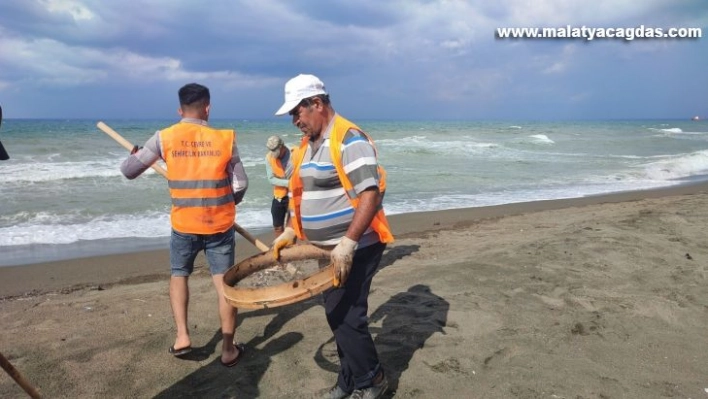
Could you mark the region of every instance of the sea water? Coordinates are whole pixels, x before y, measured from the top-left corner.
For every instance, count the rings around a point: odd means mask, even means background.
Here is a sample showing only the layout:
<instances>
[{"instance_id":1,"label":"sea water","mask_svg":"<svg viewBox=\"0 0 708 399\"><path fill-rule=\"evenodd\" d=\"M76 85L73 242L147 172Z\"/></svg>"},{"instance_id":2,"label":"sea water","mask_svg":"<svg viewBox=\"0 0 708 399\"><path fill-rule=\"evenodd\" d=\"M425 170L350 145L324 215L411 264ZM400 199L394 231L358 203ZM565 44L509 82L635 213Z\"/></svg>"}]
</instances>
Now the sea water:
<instances>
[{"instance_id":1,"label":"sea water","mask_svg":"<svg viewBox=\"0 0 708 399\"><path fill-rule=\"evenodd\" d=\"M381 162L389 173L384 207L389 214L485 206L530 201L580 197L606 193L664 187L704 179L708 173L708 123L703 121L666 120L549 122L529 121L389 121L355 120L375 140ZM0 163L0 266L18 265L44 261L167 247L170 231L169 214L170 202L165 178L151 170L130 182L118 170L129 152L95 126L98 120L27 120L9 119L2 122L0 138L12 159ZM272 189L265 177L265 142L270 135L279 134L289 146L299 142L300 132L285 119L268 120L212 120L212 127L237 129L239 150L249 178L249 189L237 212L237 223L253 234L270 231ZM176 120L104 120L107 124L131 142L142 145L156 130L173 124Z\"/></svg>"}]
</instances>

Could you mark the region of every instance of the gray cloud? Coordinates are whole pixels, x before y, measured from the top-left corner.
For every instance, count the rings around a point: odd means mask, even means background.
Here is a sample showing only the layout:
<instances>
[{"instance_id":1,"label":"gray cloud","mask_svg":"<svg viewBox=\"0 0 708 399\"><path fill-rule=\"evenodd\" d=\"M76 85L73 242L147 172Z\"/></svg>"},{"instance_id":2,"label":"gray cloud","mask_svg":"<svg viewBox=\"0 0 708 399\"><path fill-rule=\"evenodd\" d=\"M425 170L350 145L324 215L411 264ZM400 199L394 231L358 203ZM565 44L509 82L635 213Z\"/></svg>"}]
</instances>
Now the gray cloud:
<instances>
[{"instance_id":1,"label":"gray cloud","mask_svg":"<svg viewBox=\"0 0 708 399\"><path fill-rule=\"evenodd\" d=\"M315 73L325 81L338 108L357 117L394 118L537 118L668 117L707 111L681 109L708 102L704 92L690 89L680 100L659 104L650 98L676 95L675 85L708 84L704 67L700 66L707 49L706 40L594 40L502 40L494 37L496 27L562 27L567 25L597 27L673 27L708 26L708 11L702 1L646 0L639 5L633 0L570 2L563 0L538 0L532 4L519 0L481 1L330 1L324 7L321 1L212 1L204 5L192 1L6 0L0 4L0 98L9 117L92 117L96 115L130 117L163 117L164 108L173 113L173 95L181 84L195 80L209 85L224 105L222 117L270 117L282 96L282 85L288 78L302 72ZM646 92L650 86L649 96L639 97L635 93Z\"/></svg>"}]
</instances>

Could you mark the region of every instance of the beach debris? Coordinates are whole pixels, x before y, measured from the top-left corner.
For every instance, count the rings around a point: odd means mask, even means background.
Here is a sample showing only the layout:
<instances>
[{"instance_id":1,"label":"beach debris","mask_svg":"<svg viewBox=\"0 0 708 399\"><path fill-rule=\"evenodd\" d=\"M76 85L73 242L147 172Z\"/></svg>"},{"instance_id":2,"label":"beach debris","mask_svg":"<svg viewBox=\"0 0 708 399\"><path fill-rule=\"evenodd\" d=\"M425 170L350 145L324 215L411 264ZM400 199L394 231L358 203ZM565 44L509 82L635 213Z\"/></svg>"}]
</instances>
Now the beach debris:
<instances>
[{"instance_id":1,"label":"beach debris","mask_svg":"<svg viewBox=\"0 0 708 399\"><path fill-rule=\"evenodd\" d=\"M274 266L261 271L257 271L239 282L239 286L243 287L260 288L266 287L285 282L289 282L295 278L301 278L306 276L319 270L319 266L316 260L302 260L295 262L289 262L279 263Z\"/></svg>"},{"instance_id":2,"label":"beach debris","mask_svg":"<svg viewBox=\"0 0 708 399\"><path fill-rule=\"evenodd\" d=\"M298 268L294 266L291 262L283 263L281 262L270 268L264 270L265 274L272 273L277 273L284 270L289 272L291 276L294 275L298 272Z\"/></svg>"}]
</instances>

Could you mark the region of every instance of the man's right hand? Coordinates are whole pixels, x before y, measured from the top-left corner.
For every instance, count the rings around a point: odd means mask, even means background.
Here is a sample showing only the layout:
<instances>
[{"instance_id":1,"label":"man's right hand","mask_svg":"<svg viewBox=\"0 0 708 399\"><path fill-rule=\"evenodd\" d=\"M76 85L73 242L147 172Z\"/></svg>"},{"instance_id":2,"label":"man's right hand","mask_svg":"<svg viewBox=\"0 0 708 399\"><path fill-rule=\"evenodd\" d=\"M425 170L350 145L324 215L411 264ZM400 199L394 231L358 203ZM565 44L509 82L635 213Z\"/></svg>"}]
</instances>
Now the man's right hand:
<instances>
[{"instance_id":1,"label":"man's right hand","mask_svg":"<svg viewBox=\"0 0 708 399\"><path fill-rule=\"evenodd\" d=\"M275 260L279 260L280 256L280 250L286 247L294 245L296 241L297 237L295 231L290 227L286 227L283 233L278 236L272 243L273 255Z\"/></svg>"}]
</instances>

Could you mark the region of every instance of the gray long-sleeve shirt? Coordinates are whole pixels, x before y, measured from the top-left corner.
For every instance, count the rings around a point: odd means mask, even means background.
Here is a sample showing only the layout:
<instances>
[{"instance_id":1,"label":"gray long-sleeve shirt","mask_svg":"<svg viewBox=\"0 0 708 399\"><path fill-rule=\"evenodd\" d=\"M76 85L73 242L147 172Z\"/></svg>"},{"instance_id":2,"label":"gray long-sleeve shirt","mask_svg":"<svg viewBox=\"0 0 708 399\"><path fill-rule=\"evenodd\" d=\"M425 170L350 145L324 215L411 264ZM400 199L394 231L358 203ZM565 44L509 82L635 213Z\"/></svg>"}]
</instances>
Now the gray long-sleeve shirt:
<instances>
[{"instance_id":1,"label":"gray long-sleeve shirt","mask_svg":"<svg viewBox=\"0 0 708 399\"><path fill-rule=\"evenodd\" d=\"M287 188L289 183L289 179L292 173L293 167L291 160L291 150L283 151L283 156L280 160L281 164L284 168L285 176L279 176L275 174L268 160L269 152L266 156L266 160L265 164L266 168L266 174L267 178L271 185L283 187Z\"/></svg>"},{"instance_id":2,"label":"gray long-sleeve shirt","mask_svg":"<svg viewBox=\"0 0 708 399\"><path fill-rule=\"evenodd\" d=\"M129 179L134 179L151 167L158 159L162 159L162 150L160 140L160 131L157 131L145 144L141 149L124 160L121 166L121 172ZM232 155L227 172L232 183L232 187L236 204L240 203L244 196L248 187L248 179L236 145L236 136L234 136L234 142L232 146ZM184 118L179 122L184 123L193 123L208 126L207 121L191 118Z\"/></svg>"}]
</instances>

